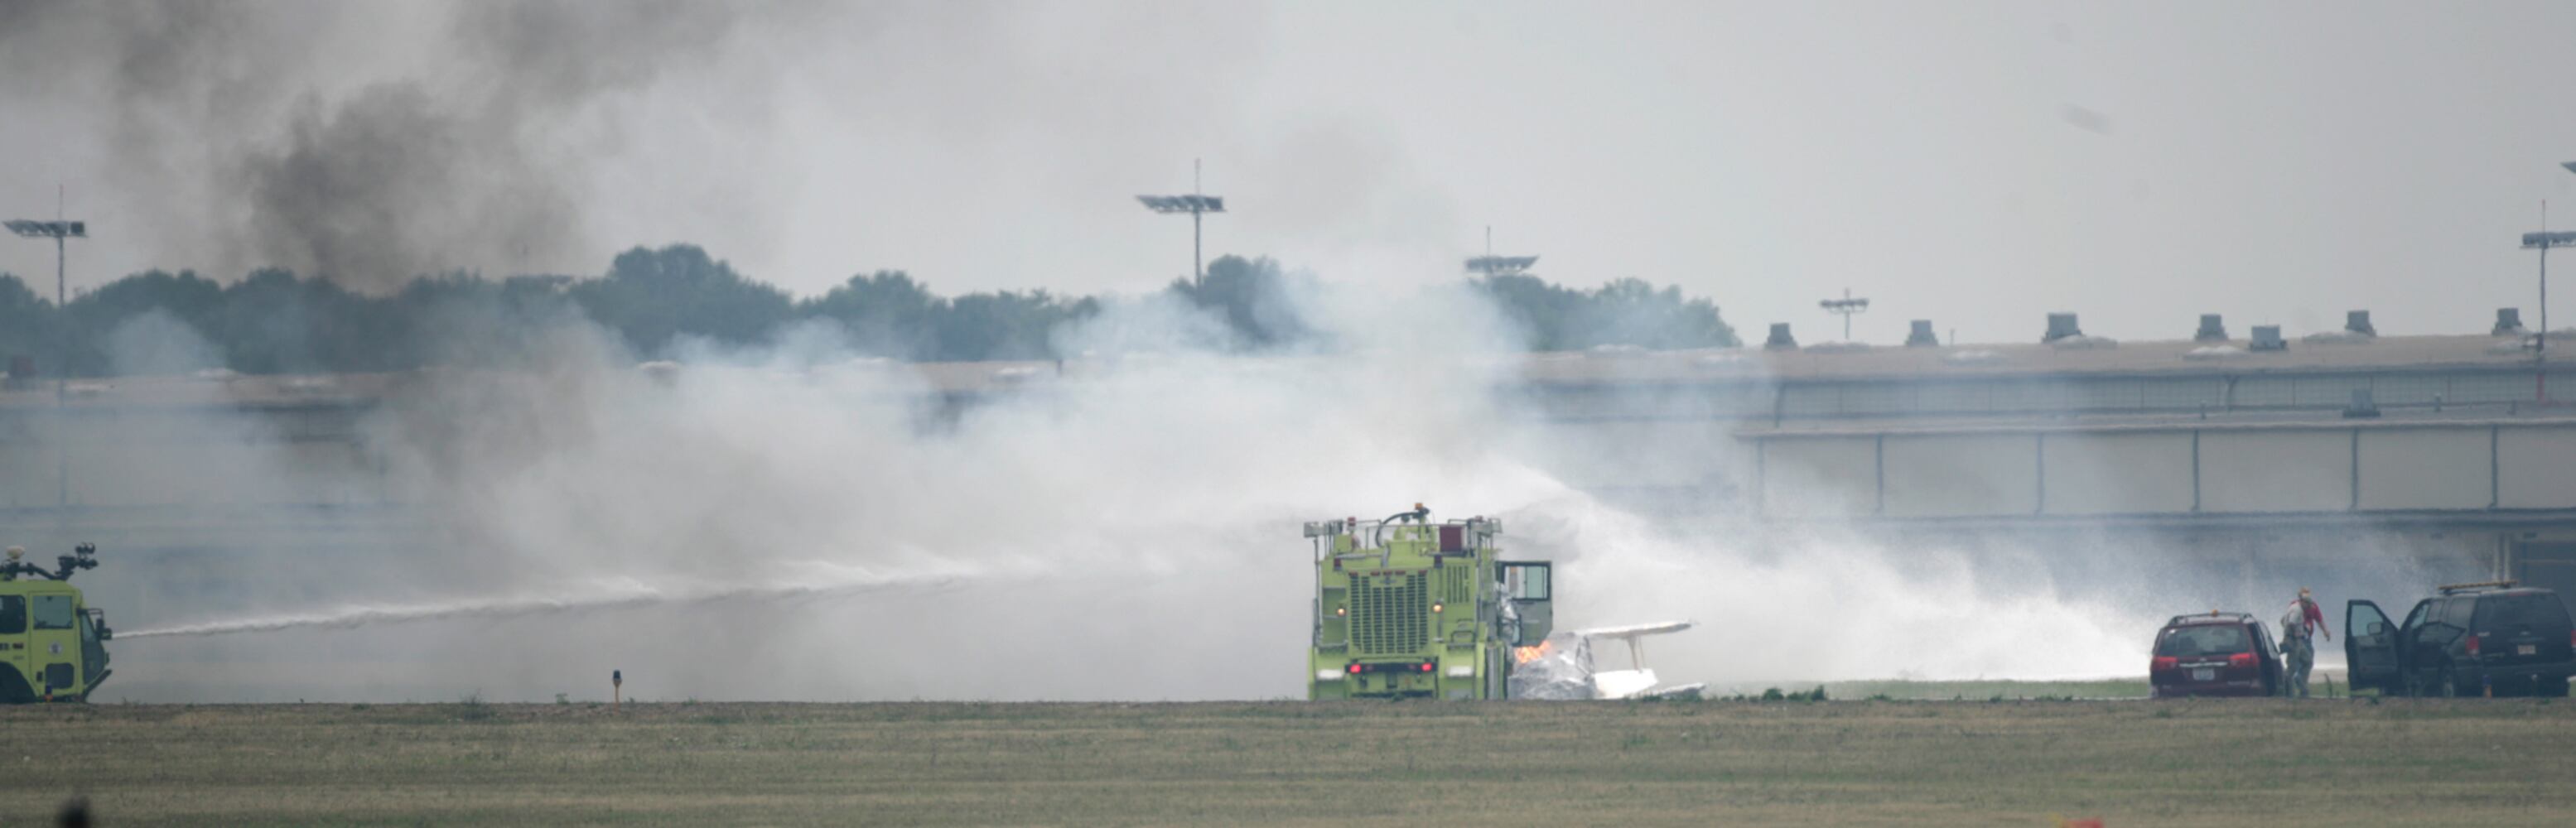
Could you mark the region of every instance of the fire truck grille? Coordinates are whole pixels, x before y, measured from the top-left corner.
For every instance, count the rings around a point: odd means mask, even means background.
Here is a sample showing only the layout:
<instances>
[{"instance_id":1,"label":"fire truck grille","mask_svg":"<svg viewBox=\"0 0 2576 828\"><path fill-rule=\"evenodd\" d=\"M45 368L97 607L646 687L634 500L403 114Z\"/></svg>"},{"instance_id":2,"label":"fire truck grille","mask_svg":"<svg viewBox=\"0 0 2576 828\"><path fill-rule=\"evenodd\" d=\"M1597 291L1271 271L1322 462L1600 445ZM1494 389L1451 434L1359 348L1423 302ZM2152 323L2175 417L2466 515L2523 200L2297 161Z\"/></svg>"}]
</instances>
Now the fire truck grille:
<instances>
[{"instance_id":1,"label":"fire truck grille","mask_svg":"<svg viewBox=\"0 0 2576 828\"><path fill-rule=\"evenodd\" d=\"M1473 609L1474 599L1472 587L1476 568L1468 566L1450 566L1436 570L1440 573L1442 600L1449 606Z\"/></svg>"},{"instance_id":2,"label":"fire truck grille","mask_svg":"<svg viewBox=\"0 0 2576 828\"><path fill-rule=\"evenodd\" d=\"M1398 576L1370 576L1362 583L1354 584L1350 628L1351 641L1358 654L1389 654L1415 652L1427 645L1429 637L1427 587L1425 574L1417 572Z\"/></svg>"}]
</instances>

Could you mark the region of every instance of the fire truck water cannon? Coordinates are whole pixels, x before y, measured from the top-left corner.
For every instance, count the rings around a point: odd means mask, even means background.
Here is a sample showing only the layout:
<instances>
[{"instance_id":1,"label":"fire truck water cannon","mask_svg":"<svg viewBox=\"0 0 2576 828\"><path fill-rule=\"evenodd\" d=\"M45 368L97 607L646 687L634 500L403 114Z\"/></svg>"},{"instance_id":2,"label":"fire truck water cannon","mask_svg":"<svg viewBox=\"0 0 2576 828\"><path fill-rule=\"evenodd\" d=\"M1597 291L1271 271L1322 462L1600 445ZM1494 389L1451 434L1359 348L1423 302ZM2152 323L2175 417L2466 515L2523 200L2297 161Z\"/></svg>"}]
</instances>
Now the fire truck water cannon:
<instances>
[{"instance_id":1,"label":"fire truck water cannon","mask_svg":"<svg viewBox=\"0 0 2576 828\"><path fill-rule=\"evenodd\" d=\"M38 565L23 562L25 548L12 546L7 550L5 563L0 563L0 581L15 580L21 575L37 578L46 578L57 581L68 581L72 574L78 570L95 568L97 563L94 557L95 545L87 543L76 545L74 554L58 556L56 569L50 573Z\"/></svg>"}]
</instances>

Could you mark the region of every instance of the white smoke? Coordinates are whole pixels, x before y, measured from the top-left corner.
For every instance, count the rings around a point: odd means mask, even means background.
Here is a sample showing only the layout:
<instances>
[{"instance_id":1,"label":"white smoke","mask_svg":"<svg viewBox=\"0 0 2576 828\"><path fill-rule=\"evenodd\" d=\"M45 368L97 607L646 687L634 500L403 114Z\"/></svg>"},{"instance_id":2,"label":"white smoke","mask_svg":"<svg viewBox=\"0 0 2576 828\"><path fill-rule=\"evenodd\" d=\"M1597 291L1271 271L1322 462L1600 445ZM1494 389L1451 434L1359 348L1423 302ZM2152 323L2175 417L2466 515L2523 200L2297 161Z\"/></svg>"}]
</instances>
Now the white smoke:
<instances>
[{"instance_id":1,"label":"white smoke","mask_svg":"<svg viewBox=\"0 0 2576 828\"><path fill-rule=\"evenodd\" d=\"M1606 505L1551 471L1655 455L1659 446L1544 426L1509 393L1524 359L1494 309L1464 290L1388 292L1326 285L1294 299L1334 346L1322 352L1240 357L1211 350L1221 331L1196 311L1157 300L1122 302L1059 342L1075 359L1058 366L932 366L948 382L991 390L971 405L949 402L911 366L854 358L825 331L800 331L765 349L693 349L677 364L640 369L597 332L566 332L521 371L432 375L388 404L366 437L389 491L421 517L419 534L387 544L402 551L258 573L182 618L137 608L116 662L127 692L172 699L548 697L618 668L667 694L723 698L1201 699L1300 696L1312 571L1300 521L1391 513L1421 500L1442 516L1501 515L1514 554L1562 560L1560 624L1573 627L1690 617L1700 628L1650 643L1654 665L1676 680L2109 675L2137 672L2152 621L2040 579L1996 579L1961 555L1893 551L1862 537L1776 536L1719 521L1650 520Z\"/></svg>"}]
</instances>

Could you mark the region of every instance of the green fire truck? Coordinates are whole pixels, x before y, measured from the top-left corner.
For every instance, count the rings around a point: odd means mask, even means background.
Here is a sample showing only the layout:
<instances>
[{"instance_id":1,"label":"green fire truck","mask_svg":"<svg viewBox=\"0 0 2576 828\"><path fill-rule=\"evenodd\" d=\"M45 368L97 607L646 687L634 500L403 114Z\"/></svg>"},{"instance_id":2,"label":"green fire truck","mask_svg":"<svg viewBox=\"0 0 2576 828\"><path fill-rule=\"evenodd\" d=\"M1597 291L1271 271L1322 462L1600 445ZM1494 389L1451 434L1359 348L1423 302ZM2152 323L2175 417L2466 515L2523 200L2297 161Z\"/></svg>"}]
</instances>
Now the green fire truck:
<instances>
[{"instance_id":1,"label":"green fire truck","mask_svg":"<svg viewBox=\"0 0 2576 828\"><path fill-rule=\"evenodd\" d=\"M1552 630L1549 562L1501 560L1496 538L1503 532L1499 522L1485 517L1433 524L1427 508L1417 506L1367 525L1355 518L1306 523L1305 535L1315 543L1317 579L1313 604L1310 699L1388 698L1501 699L1513 696L1511 680L1515 665L1534 656Z\"/></svg>"},{"instance_id":2,"label":"green fire truck","mask_svg":"<svg viewBox=\"0 0 2576 828\"><path fill-rule=\"evenodd\" d=\"M22 562L24 549L9 547L5 563L0 563L0 703L57 702L83 702L108 676L108 656L102 643L112 637L101 610L84 606L81 592L67 582L75 571L96 567L94 546L84 543L76 547L75 554L60 556L54 570Z\"/></svg>"}]
</instances>

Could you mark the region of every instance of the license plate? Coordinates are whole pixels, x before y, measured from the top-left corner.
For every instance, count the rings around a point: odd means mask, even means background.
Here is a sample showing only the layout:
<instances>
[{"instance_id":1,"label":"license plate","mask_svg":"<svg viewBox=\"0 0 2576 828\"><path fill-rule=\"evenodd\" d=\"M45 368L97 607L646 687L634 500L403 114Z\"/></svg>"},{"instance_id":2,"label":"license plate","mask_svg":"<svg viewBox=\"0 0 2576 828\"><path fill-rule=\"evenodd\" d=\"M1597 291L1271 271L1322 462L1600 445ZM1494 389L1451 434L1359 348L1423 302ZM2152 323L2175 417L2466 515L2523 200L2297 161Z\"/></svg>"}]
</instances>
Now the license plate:
<instances>
[{"instance_id":1,"label":"license plate","mask_svg":"<svg viewBox=\"0 0 2576 828\"><path fill-rule=\"evenodd\" d=\"M2526 656L2536 655L2536 645L2524 644L2526 645L2517 645L2516 651L2517 655Z\"/></svg>"},{"instance_id":2,"label":"license plate","mask_svg":"<svg viewBox=\"0 0 2576 828\"><path fill-rule=\"evenodd\" d=\"M2215 679L2216 670L2211 668L2193 669L2191 675L2193 681L2210 681Z\"/></svg>"}]
</instances>

